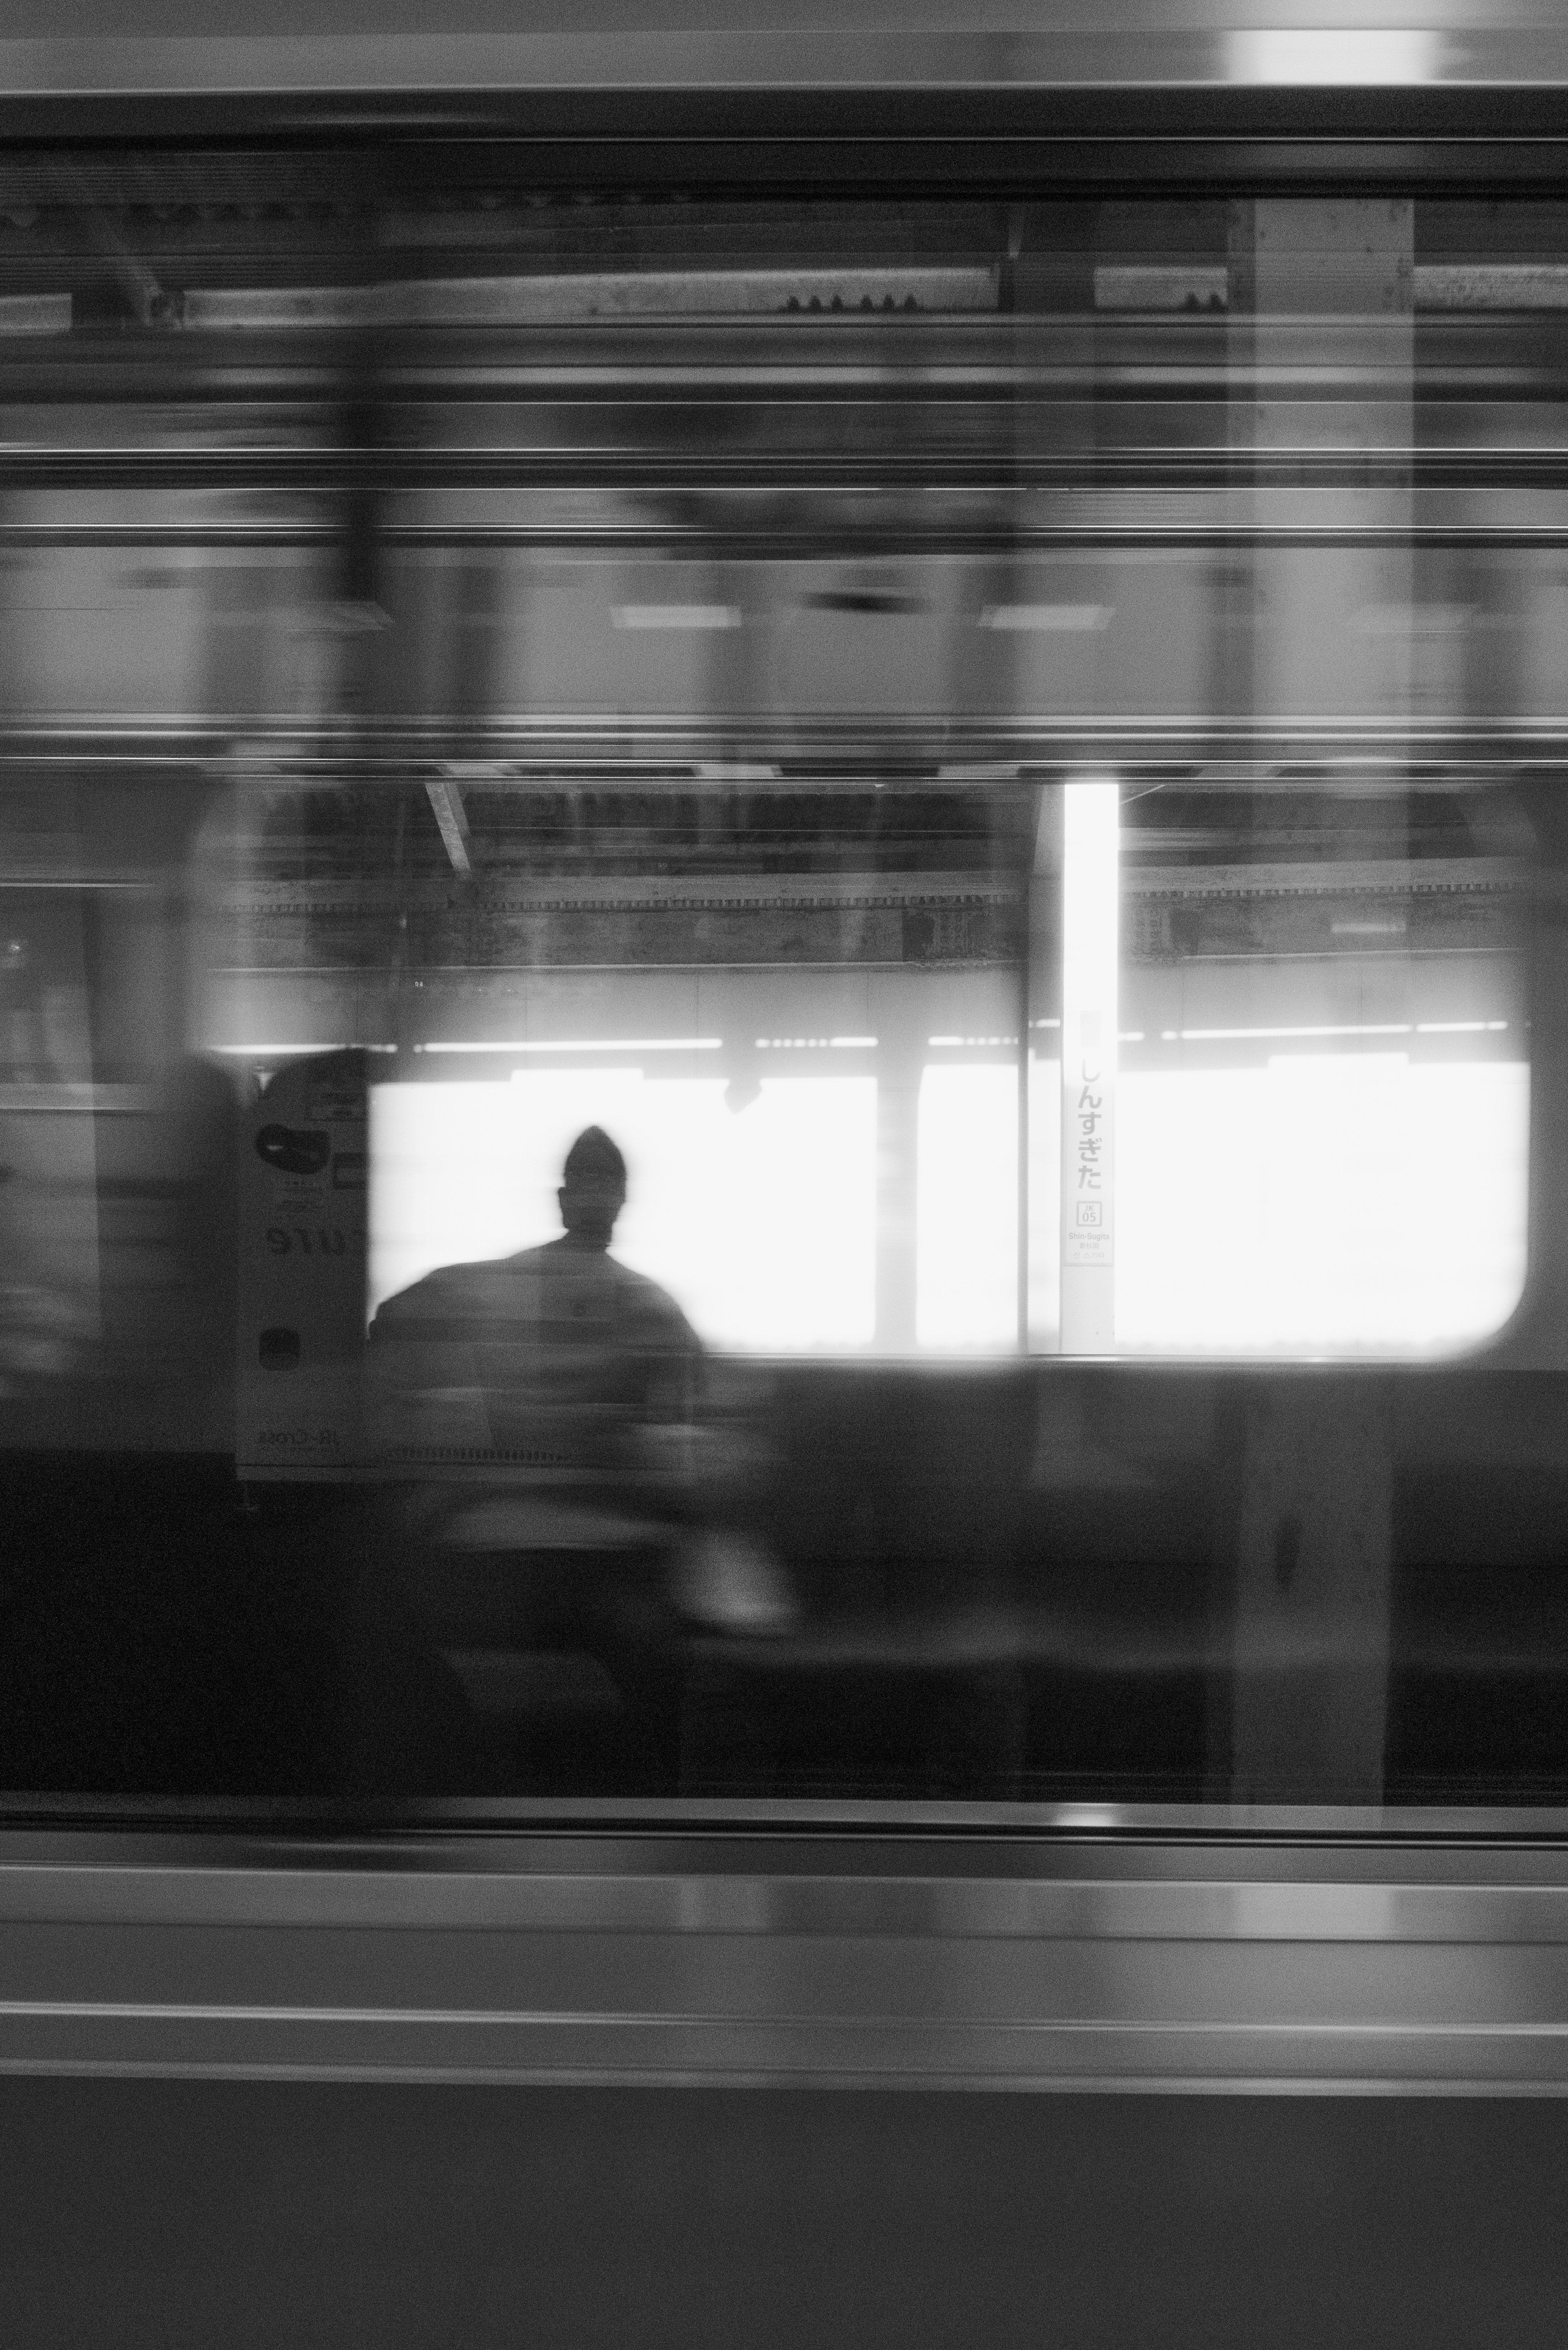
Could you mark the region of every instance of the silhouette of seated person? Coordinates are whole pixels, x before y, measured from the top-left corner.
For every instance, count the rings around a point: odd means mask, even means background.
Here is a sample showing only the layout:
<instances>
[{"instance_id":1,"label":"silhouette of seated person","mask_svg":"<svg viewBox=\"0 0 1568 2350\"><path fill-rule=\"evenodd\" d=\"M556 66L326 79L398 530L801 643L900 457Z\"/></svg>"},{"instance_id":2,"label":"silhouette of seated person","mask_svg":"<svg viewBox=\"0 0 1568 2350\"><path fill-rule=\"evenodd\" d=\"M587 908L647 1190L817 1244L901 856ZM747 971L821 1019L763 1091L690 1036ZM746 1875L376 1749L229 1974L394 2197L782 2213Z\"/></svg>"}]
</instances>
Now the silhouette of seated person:
<instances>
[{"instance_id":1,"label":"silhouette of seated person","mask_svg":"<svg viewBox=\"0 0 1568 2350\"><path fill-rule=\"evenodd\" d=\"M625 1159L604 1130L591 1126L570 1147L558 1195L564 1233L556 1240L499 1260L454 1264L435 1271L382 1305L369 1331L373 1407L382 1456L412 1468L462 1463L504 1472L504 1486L481 1499L472 1486L442 1515L445 1539L477 1547L597 1544L603 1540L643 1539L687 1518L690 1435L700 1400L701 1347L680 1308L658 1284L618 1262L608 1246L627 1194Z\"/></svg>"},{"instance_id":2,"label":"silhouette of seated person","mask_svg":"<svg viewBox=\"0 0 1568 2350\"><path fill-rule=\"evenodd\" d=\"M406 1583L387 1603L430 1627L436 1641L521 1650L566 1647L598 1658L621 1692L644 1773L668 1773L676 1691L662 1641L673 1626L669 1593L672 1566L697 1515L691 1455L701 1380L701 1347L684 1314L660 1285L618 1262L608 1245L628 1190L625 1159L610 1137L590 1126L569 1149L558 1197L564 1231L559 1239L502 1259L443 1266L383 1304L371 1325L368 1357L371 1422L379 1456L401 1489L395 1530ZM460 1556L470 1568L452 1584Z\"/></svg>"}]
</instances>

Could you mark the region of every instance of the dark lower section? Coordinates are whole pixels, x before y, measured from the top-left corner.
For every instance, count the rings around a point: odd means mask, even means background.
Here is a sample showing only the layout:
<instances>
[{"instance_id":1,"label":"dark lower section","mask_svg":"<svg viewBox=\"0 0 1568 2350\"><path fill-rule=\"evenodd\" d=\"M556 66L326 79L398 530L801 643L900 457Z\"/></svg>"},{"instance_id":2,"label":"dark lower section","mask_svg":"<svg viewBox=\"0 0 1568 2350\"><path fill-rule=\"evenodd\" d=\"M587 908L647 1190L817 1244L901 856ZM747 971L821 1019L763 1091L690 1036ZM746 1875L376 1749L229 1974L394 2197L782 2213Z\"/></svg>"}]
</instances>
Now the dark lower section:
<instances>
[{"instance_id":1,"label":"dark lower section","mask_svg":"<svg viewBox=\"0 0 1568 2350\"><path fill-rule=\"evenodd\" d=\"M1369 1711L1384 1757L1383 1799L1400 1804L1563 1804L1568 1794L1568 1382L1541 1374L1344 1372L1300 1376L1040 1366L959 1373L886 1366L770 1370L752 1403L760 1467L726 1502L727 1530L777 1565L794 1617L762 1638L683 1613L670 1551L607 1558L465 1553L410 1541L410 1512L374 1488L240 1486L224 1459L16 1449L0 1453L0 1792L126 1797L670 1796L1200 1804L1235 1799L1250 1737L1249 1799L1313 1804L1376 1802L1377 1784L1339 1774L1334 1739L1350 1747ZM1348 1462L1372 1501L1337 1508ZM1376 1503L1382 1550L1361 1526Z\"/></svg>"},{"instance_id":2,"label":"dark lower section","mask_svg":"<svg viewBox=\"0 0 1568 2350\"><path fill-rule=\"evenodd\" d=\"M321 88L226 88L198 39L170 72L189 77L186 88L8 90L0 108L6 138L32 143L162 141L358 149L376 174L366 192L396 192L441 143L442 170L516 171L537 182L820 193L934 187L1026 194L1042 187L1147 196L1235 184L1287 191L1463 187L1465 193L1562 181L1561 48L1551 34L1497 38L1482 25L1462 34L1469 81L1389 88L1226 86L1219 44L1167 42L1123 30L1097 41L934 45L908 26L891 40L817 40L826 73L848 87L801 86L799 54L813 35L729 47L730 86L691 87L694 77L722 82L701 36L618 56L612 77L596 43L576 51L583 87L331 88L343 70L323 67ZM426 57L425 72L450 73L447 58Z\"/></svg>"},{"instance_id":3,"label":"dark lower section","mask_svg":"<svg viewBox=\"0 0 1568 2350\"><path fill-rule=\"evenodd\" d=\"M1568 2105L722 2091L511 2090L13 2080L0 2084L0 2286L9 2340L28 2345L1205 2345L1205 2350L1354 2342L1389 2350L1462 2344L1556 2345L1568 2286L1568 2241L1559 2221Z\"/></svg>"}]
</instances>

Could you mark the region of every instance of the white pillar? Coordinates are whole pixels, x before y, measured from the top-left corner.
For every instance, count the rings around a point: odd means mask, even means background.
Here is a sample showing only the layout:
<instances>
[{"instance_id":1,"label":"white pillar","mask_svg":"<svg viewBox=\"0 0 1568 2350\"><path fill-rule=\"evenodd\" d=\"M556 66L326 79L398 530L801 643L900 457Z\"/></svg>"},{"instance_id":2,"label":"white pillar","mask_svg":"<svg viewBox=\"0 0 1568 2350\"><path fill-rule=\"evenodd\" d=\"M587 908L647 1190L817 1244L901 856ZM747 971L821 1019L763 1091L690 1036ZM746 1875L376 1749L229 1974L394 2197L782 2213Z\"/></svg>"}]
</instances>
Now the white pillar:
<instances>
[{"instance_id":1,"label":"white pillar","mask_svg":"<svg viewBox=\"0 0 1568 2350\"><path fill-rule=\"evenodd\" d=\"M1119 847L1119 785L1113 777L1073 779L1064 789L1061 1234L1062 1238L1061 1349L1065 1355L1111 1352L1115 1342L1115 1110L1117 1050Z\"/></svg>"}]
</instances>

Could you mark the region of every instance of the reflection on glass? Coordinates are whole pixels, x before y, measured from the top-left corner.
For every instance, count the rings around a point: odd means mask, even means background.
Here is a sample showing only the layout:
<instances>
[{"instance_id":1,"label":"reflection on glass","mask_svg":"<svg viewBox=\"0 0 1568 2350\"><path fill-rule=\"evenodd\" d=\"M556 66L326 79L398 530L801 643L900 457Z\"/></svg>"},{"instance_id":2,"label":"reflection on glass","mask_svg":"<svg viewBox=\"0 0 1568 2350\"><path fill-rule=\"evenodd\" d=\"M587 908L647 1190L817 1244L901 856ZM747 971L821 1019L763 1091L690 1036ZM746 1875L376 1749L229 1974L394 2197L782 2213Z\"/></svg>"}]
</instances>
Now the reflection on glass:
<instances>
[{"instance_id":1,"label":"reflection on glass","mask_svg":"<svg viewBox=\"0 0 1568 2350\"><path fill-rule=\"evenodd\" d=\"M963 200L543 203L479 149L382 208L315 199L349 166L317 153L92 158L120 270L73 196L0 217L6 265L50 307L48 335L5 338L7 487L0 525L0 1473L5 1487L0 1772L13 1787L207 1794L769 1794L1355 1799L1442 1780L1463 1739L1511 1784L1568 1785L1541 1622L1555 1621L1563 1299L1563 831L1562 370L1542 362L1562 312L1509 310L1568 211L1410 199L1220 197L1059 210ZM623 1155L627 1194L605 1249L561 1248L562 1169L591 1128ZM1465 1717L1463 1620L1503 1658ZM1545 1498L1531 1520L1511 1482L1522 1453Z\"/></svg>"}]
</instances>

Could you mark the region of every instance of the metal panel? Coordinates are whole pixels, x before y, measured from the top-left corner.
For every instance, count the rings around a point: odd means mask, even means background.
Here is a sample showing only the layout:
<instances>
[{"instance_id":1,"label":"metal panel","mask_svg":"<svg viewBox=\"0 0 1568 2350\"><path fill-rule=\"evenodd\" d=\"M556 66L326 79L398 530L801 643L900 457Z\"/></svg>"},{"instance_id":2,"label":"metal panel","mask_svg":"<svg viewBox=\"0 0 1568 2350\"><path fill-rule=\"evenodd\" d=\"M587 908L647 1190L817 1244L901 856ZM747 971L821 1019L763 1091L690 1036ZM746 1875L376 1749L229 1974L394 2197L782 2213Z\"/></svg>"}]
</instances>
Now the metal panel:
<instances>
[{"instance_id":1,"label":"metal panel","mask_svg":"<svg viewBox=\"0 0 1568 2350\"><path fill-rule=\"evenodd\" d=\"M1422 1837L1203 1843L1085 1837L570 1834L376 1842L38 1834L0 1844L0 2070L559 2082L777 2082L966 2086L1559 2092L1568 2087L1568 1847L1554 1840L1493 1845Z\"/></svg>"},{"instance_id":2,"label":"metal panel","mask_svg":"<svg viewBox=\"0 0 1568 2350\"><path fill-rule=\"evenodd\" d=\"M209 11L207 32L192 38L167 16L124 38L116 24L88 32L94 10L81 10L68 30L36 2L12 14L0 52L8 92L38 96L375 93L409 106L447 92L479 105L486 94L532 89L924 86L940 89L1084 86L1389 90L1451 81L1539 83L1562 78L1564 36L1544 7L1519 11L1503 26L1475 0L1440 9L1441 28L1306 30L1281 0L1255 0L1243 31L1213 25L1209 9L1118 8L1113 19L1077 0L984 9L966 18L961 36L921 0L850 13L837 25L807 9L729 5L721 23L632 26L605 6L537 12L527 32L494 33L489 11L458 9L442 32L410 34L400 12L356 11L352 26L322 22L307 36L270 11Z\"/></svg>"}]
</instances>

